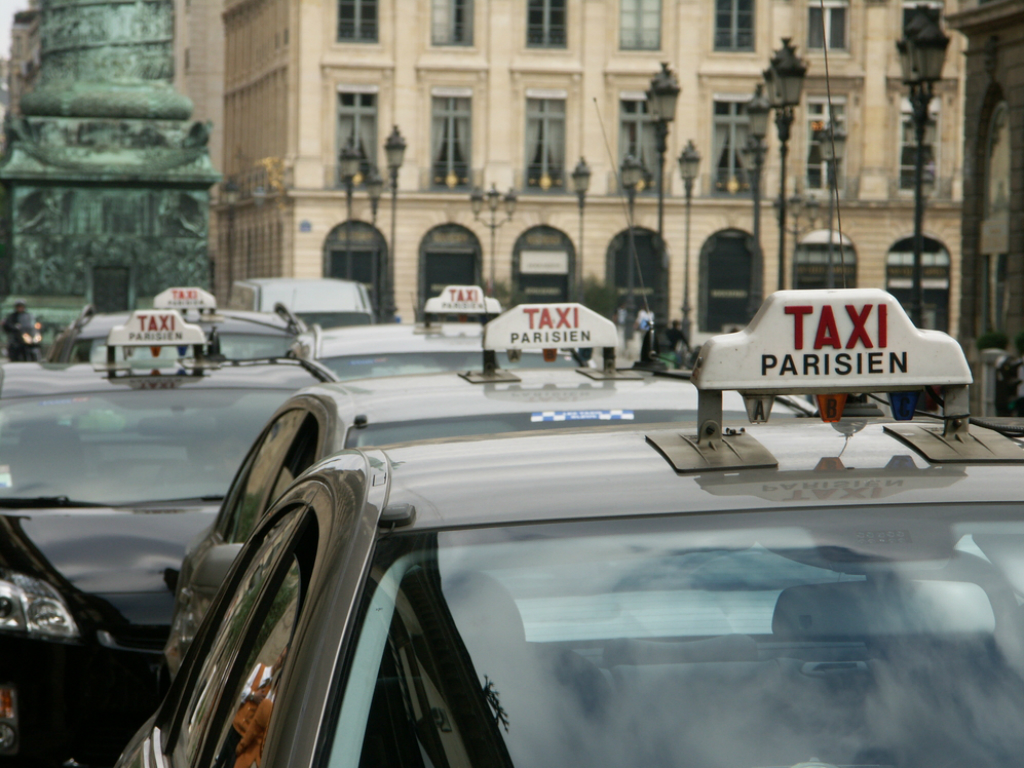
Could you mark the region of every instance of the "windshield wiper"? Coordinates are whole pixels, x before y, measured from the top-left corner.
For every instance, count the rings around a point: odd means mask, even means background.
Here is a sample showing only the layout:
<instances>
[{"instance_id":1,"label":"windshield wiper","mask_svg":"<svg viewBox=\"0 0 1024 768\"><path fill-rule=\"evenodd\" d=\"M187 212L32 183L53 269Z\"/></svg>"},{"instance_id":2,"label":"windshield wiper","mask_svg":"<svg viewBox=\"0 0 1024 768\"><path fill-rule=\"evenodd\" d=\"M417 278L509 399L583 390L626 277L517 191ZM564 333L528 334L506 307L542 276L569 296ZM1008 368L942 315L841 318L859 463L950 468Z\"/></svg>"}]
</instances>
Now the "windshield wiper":
<instances>
[{"instance_id":1,"label":"windshield wiper","mask_svg":"<svg viewBox=\"0 0 1024 768\"><path fill-rule=\"evenodd\" d=\"M75 508L90 508L110 506L102 503L74 500L64 495L56 496L20 497L0 497L0 508L45 508L52 507Z\"/></svg>"}]
</instances>

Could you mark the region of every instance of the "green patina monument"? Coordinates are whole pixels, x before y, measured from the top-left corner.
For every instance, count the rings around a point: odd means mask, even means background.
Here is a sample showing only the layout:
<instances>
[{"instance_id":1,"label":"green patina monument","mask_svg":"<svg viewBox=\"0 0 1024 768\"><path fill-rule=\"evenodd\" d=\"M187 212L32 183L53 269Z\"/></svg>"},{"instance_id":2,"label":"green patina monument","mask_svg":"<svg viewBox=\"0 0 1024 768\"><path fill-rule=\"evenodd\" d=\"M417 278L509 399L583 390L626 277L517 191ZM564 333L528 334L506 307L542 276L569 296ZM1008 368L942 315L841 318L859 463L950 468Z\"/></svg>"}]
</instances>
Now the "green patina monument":
<instances>
[{"instance_id":1,"label":"green patina monument","mask_svg":"<svg viewBox=\"0 0 1024 768\"><path fill-rule=\"evenodd\" d=\"M116 311L147 305L152 296L172 285L208 286L210 281L207 242L210 186L219 180L207 150L209 125L190 122L192 102L172 89L173 0L41 0L41 83L20 102L23 116L10 119L6 126L7 147L0 174L7 191L9 226L7 249L0 263L0 294L7 305L15 298L26 298L30 309L48 324L67 323L89 302L99 311Z\"/></svg>"}]
</instances>

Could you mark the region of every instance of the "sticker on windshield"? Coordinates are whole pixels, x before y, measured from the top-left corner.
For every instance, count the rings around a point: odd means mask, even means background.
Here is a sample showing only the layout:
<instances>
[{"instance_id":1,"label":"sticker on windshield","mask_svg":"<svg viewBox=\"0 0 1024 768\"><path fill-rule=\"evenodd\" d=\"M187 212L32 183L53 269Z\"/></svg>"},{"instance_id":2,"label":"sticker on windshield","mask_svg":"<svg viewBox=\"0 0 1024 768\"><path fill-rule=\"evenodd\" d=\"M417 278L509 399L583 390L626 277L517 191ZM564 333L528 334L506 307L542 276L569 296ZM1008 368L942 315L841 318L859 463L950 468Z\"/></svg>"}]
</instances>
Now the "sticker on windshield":
<instances>
[{"instance_id":1,"label":"sticker on windshield","mask_svg":"<svg viewBox=\"0 0 1024 768\"><path fill-rule=\"evenodd\" d=\"M548 411L531 414L531 422L555 422L585 420L633 420L634 414L632 410L593 410L571 411Z\"/></svg>"},{"instance_id":2,"label":"sticker on windshield","mask_svg":"<svg viewBox=\"0 0 1024 768\"><path fill-rule=\"evenodd\" d=\"M9 488L13 487L12 477L9 465L0 465L0 488Z\"/></svg>"}]
</instances>

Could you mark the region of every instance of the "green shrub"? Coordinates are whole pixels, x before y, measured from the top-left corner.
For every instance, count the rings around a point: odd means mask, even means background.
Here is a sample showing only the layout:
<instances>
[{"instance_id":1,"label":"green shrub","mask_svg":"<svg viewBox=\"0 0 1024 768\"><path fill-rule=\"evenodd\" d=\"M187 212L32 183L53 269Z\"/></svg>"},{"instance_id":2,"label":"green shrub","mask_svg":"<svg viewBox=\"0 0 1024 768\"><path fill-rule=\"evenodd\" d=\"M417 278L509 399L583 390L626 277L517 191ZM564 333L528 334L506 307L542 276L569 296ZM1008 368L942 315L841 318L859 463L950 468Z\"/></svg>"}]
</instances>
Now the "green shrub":
<instances>
[{"instance_id":1,"label":"green shrub","mask_svg":"<svg viewBox=\"0 0 1024 768\"><path fill-rule=\"evenodd\" d=\"M1005 349L1009 341L1007 334L1001 331L991 330L977 337L977 345L979 350L992 349Z\"/></svg>"}]
</instances>

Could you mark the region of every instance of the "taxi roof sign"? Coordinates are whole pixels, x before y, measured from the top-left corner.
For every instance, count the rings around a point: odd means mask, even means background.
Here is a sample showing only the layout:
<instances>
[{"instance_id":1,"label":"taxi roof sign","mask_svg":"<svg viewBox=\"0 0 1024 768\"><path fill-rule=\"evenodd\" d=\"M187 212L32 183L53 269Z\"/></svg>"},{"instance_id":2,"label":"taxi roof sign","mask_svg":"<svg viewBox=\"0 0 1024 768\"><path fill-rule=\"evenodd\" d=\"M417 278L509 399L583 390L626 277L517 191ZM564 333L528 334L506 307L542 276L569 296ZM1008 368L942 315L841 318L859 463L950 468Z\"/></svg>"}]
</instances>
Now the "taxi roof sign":
<instances>
[{"instance_id":1,"label":"taxi roof sign","mask_svg":"<svg viewBox=\"0 0 1024 768\"><path fill-rule=\"evenodd\" d=\"M499 301L491 297L487 297L483 289L477 286L454 285L445 287L438 296L428 299L424 305L423 312L427 315L463 314L498 315L502 309Z\"/></svg>"},{"instance_id":2,"label":"taxi roof sign","mask_svg":"<svg viewBox=\"0 0 1024 768\"><path fill-rule=\"evenodd\" d=\"M197 325L186 322L176 309L156 309L152 310L136 310L129 317L126 323L112 328L107 339L107 346L110 351L116 347L200 346L206 344L206 337L202 328Z\"/></svg>"},{"instance_id":3,"label":"taxi roof sign","mask_svg":"<svg viewBox=\"0 0 1024 768\"><path fill-rule=\"evenodd\" d=\"M974 380L960 344L943 332L917 329L893 295L879 289L779 291L769 296L744 331L712 337L702 348L690 379L699 390L736 390L746 393L798 393L821 394L912 390L927 386L966 386Z\"/></svg>"},{"instance_id":4,"label":"taxi roof sign","mask_svg":"<svg viewBox=\"0 0 1024 768\"><path fill-rule=\"evenodd\" d=\"M217 307L216 299L212 294L201 288L195 287L173 287L165 290L155 296L153 300L154 309L194 310L211 312L216 311Z\"/></svg>"},{"instance_id":5,"label":"taxi roof sign","mask_svg":"<svg viewBox=\"0 0 1024 768\"><path fill-rule=\"evenodd\" d=\"M508 310L487 324L484 329L483 346L484 350L508 350L574 348L615 348L618 343L618 335L614 323L579 303L553 303L549 304L521 304Z\"/></svg>"}]
</instances>

